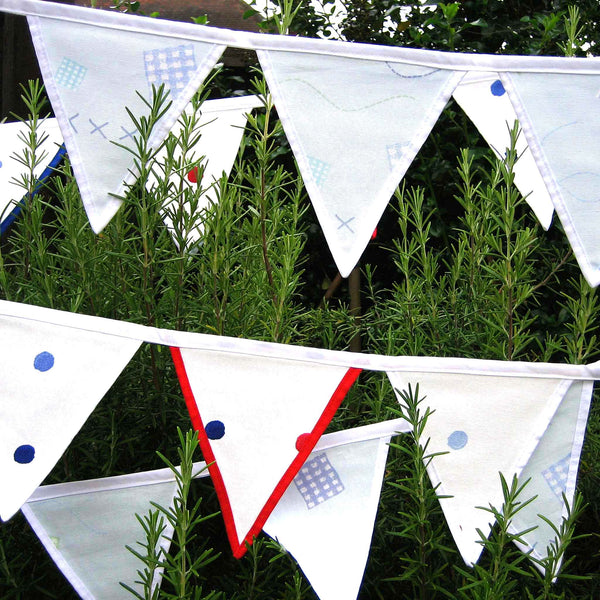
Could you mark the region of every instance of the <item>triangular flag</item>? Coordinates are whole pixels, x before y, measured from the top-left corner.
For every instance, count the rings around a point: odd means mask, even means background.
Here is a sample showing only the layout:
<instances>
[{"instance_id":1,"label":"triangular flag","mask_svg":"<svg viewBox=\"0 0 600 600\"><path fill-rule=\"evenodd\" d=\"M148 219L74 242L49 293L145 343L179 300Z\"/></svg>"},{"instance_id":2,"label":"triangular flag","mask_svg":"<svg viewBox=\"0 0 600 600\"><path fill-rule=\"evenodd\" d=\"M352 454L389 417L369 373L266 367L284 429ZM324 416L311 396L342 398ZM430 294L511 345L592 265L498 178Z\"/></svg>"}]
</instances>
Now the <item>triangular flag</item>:
<instances>
[{"instance_id":1,"label":"triangular flag","mask_svg":"<svg viewBox=\"0 0 600 600\"><path fill-rule=\"evenodd\" d=\"M290 485L263 527L265 532L284 546L294 557L321 600L356 600L367 561L391 436L400 431L408 431L408 423L402 419L395 420L325 435L321 439Z\"/></svg>"},{"instance_id":2,"label":"triangular flag","mask_svg":"<svg viewBox=\"0 0 600 600\"><path fill-rule=\"evenodd\" d=\"M395 189L433 127L448 99L464 73L381 60L372 60L313 53L262 50L257 52L280 118L301 172L309 195L335 261L342 276L346 277L357 263Z\"/></svg>"},{"instance_id":3,"label":"triangular flag","mask_svg":"<svg viewBox=\"0 0 600 600\"><path fill-rule=\"evenodd\" d=\"M512 521L511 531L516 534L536 526L533 531L522 536L525 544L516 544L525 552L530 552L532 557L539 560L545 559L548 555L548 547L555 539L556 535L548 523L538 515L542 515L560 529L563 518L567 516L567 508L564 503L563 492L570 507L573 505L578 468L587 422L593 388L593 382L576 381L571 384L549 426L520 476L521 482L529 481L524 490L524 500L538 496L535 500L517 513ZM537 568L543 570L540 565L536 563Z\"/></svg>"},{"instance_id":4,"label":"triangular flag","mask_svg":"<svg viewBox=\"0 0 600 600\"><path fill-rule=\"evenodd\" d=\"M502 74L502 80L514 106L534 157L543 176L557 212L583 273L590 285L597 286L600 282L600 244L598 240L598 226L600 222L600 171L598 167L600 163L600 75L546 72L542 73L520 73Z\"/></svg>"},{"instance_id":5,"label":"triangular flag","mask_svg":"<svg viewBox=\"0 0 600 600\"><path fill-rule=\"evenodd\" d=\"M233 554L239 558L245 553L246 547L259 533L267 518L310 453L359 373L360 369L319 364L315 362L186 348L172 348L172 354L194 428L198 431L201 448L216 488Z\"/></svg>"},{"instance_id":6,"label":"triangular flag","mask_svg":"<svg viewBox=\"0 0 600 600\"><path fill-rule=\"evenodd\" d=\"M499 158L503 159L506 151L511 146L510 131L517 119L517 115L510 101L498 74L494 73L474 73L467 74L453 93L454 98L464 111ZM519 158L514 166L514 183L533 210L544 229L550 229L553 213L553 204L544 182L523 134L517 138L515 149Z\"/></svg>"},{"instance_id":7,"label":"triangular flag","mask_svg":"<svg viewBox=\"0 0 600 600\"><path fill-rule=\"evenodd\" d=\"M191 98L221 55L224 47L216 44L179 39L175 36L158 33L152 19L93 10L93 23L89 18L89 10L70 7L69 19L29 16L28 20L38 59L48 94L63 134L71 163L92 228L96 232L102 231L123 202L113 195L124 195L126 186L136 179L132 154L116 144L134 148L135 127L125 108L129 108L137 119L149 113L149 109L136 92L148 101L152 99L152 88L164 85L173 103L151 134L150 147L157 147L164 139ZM77 14L85 14L88 22L77 22Z\"/></svg>"},{"instance_id":8,"label":"triangular flag","mask_svg":"<svg viewBox=\"0 0 600 600\"><path fill-rule=\"evenodd\" d=\"M19 186L16 182L21 182L26 167L17 160L15 156L20 157L26 145L25 140L29 133L29 128L27 122L0 123L0 235L4 233L20 212L26 195L24 188ZM37 146L36 153L40 158L45 152L45 158L34 170L33 175L38 181L34 191L37 191L44 181L54 172L65 152L62 142L62 136L56 119L48 118L39 122L37 130L38 139L43 141Z\"/></svg>"},{"instance_id":9,"label":"triangular flag","mask_svg":"<svg viewBox=\"0 0 600 600\"><path fill-rule=\"evenodd\" d=\"M176 481L170 469L158 470L106 478L43 486L39 488L22 508L23 513L53 560L80 596L86 600L103 600L130 599L132 594L119 584L125 583L139 593L143 593L141 586L135 583L137 579L136 573L143 568L142 563L125 546L140 551L137 542L145 543L145 534L135 515L142 517L155 508L151 505L151 501L167 509L172 506L176 490ZM164 517L164 528L159 546L168 553L173 531L173 525ZM159 586L163 570L158 567L154 579L154 587ZM198 463L195 467L196 473L204 467L204 463Z\"/></svg>"},{"instance_id":10,"label":"triangular flag","mask_svg":"<svg viewBox=\"0 0 600 600\"><path fill-rule=\"evenodd\" d=\"M0 405L0 471L3 483L0 493L0 517L5 521L16 512L51 470L95 407L130 360L140 345L141 341L28 319L0 316L1 343L0 347L1 383L2 395Z\"/></svg>"},{"instance_id":11,"label":"triangular flag","mask_svg":"<svg viewBox=\"0 0 600 600\"><path fill-rule=\"evenodd\" d=\"M197 190L200 186L203 192L197 202L196 211L202 211L218 201L214 183L224 175L229 175L237 155L249 112L262 104L257 96L245 96L224 99L204 101L194 114L194 107L189 105L185 112L188 118L197 120L193 135L201 136L186 155L182 157L181 146L177 145L173 157L174 161L183 161L183 169L169 175L169 182L173 191L171 201L165 204L165 222L170 230L174 232L173 215L180 207L189 214L190 208L186 198L188 194L197 195ZM199 219L194 229L188 232L186 243L189 247L200 238L203 230L203 220ZM159 170L167 155L165 147L158 152L155 159ZM170 133L179 138L183 124L181 118ZM149 186L158 182L154 174L149 179Z\"/></svg>"},{"instance_id":12,"label":"triangular flag","mask_svg":"<svg viewBox=\"0 0 600 600\"><path fill-rule=\"evenodd\" d=\"M470 565L476 563L482 551L477 528L486 534L491 530L491 514L477 507L502 507L503 498L499 472L509 481L515 475L520 476L572 382L556 378L477 375L454 373L416 372L387 372L401 404L399 392L408 390L409 383L413 390L419 385L419 397L424 398L421 409L430 408L433 412L429 417L423 433L423 445L428 439L427 453L446 453L433 458L427 470L433 485L438 485L437 494L449 498L440 498L440 503L454 539L465 562Z\"/></svg>"}]
</instances>

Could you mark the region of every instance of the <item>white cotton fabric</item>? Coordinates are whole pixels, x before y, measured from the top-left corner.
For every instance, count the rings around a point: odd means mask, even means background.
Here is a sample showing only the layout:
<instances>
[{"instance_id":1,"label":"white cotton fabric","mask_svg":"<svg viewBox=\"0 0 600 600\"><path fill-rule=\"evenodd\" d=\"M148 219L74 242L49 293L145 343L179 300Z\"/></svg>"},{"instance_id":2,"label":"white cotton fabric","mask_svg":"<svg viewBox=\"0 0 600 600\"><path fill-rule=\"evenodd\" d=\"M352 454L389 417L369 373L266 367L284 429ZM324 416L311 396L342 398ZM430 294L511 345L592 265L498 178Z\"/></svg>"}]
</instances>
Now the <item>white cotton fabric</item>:
<instances>
[{"instance_id":1,"label":"white cotton fabric","mask_svg":"<svg viewBox=\"0 0 600 600\"><path fill-rule=\"evenodd\" d=\"M102 231L123 202L113 195L123 195L127 185L135 181L136 175L132 153L118 144L134 149L135 127L126 109L137 119L148 114L150 109L143 103L152 99L152 87L164 84L174 102L151 134L150 147L156 147L161 143L192 96L197 90L222 53L224 47L200 42L182 42L169 38L135 31L125 35L120 31L92 24L78 23L52 18L29 16L29 25L48 94L63 134L70 160L92 228L96 232ZM101 21L101 11L94 11Z\"/></svg>"},{"instance_id":2,"label":"white cotton fabric","mask_svg":"<svg viewBox=\"0 0 600 600\"><path fill-rule=\"evenodd\" d=\"M428 440L427 452L431 454L441 452L445 454L434 457L427 470L433 485L438 485L437 492L449 527L461 555L468 565L476 563L483 549L477 529L488 535L494 520L489 513L476 507L502 507L503 498L499 472L510 482L515 474L519 476L527 464L570 386L572 381L518 377L511 378L429 373L387 373L402 405L399 391L407 391L409 383L414 391L419 384L419 397L423 398L422 411L429 407L433 412L429 417L423 433L422 445Z\"/></svg>"},{"instance_id":3,"label":"white cotton fabric","mask_svg":"<svg viewBox=\"0 0 600 600\"><path fill-rule=\"evenodd\" d=\"M453 93L453 97L464 111L499 158L504 159L507 150L511 145L510 131L513 129L517 116L498 73L468 73ZM514 168L514 183L533 211L544 229L549 229L554 210L551 198L525 138L521 131L515 146L518 158Z\"/></svg>"},{"instance_id":4,"label":"white cotton fabric","mask_svg":"<svg viewBox=\"0 0 600 600\"><path fill-rule=\"evenodd\" d=\"M26 168L16 157L22 157L24 151L28 146L29 125L25 122L0 123L0 226L1 228L18 203L26 194L26 189L17 184L23 182L23 175L28 175ZM37 179L43 178L50 173L48 166L55 161L56 157L62 143L62 136L56 119L49 118L39 121L37 128L37 137L41 141L36 150L38 157L43 158L33 171L33 176Z\"/></svg>"},{"instance_id":5,"label":"white cotton fabric","mask_svg":"<svg viewBox=\"0 0 600 600\"><path fill-rule=\"evenodd\" d=\"M555 541L556 535L552 528L540 515L544 516L559 530L564 517L568 516L563 494L572 508L573 503L580 458L590 406L593 384L589 382L572 382L547 429L520 476L521 483L531 480L526 486L521 501L537 496L533 502L518 512L513 519L510 530L516 534L535 527L532 531L521 536L525 544L516 544L525 552L530 553L531 557L540 560L547 558L549 545ZM545 569L538 563L534 563L541 572Z\"/></svg>"},{"instance_id":6,"label":"white cotton fabric","mask_svg":"<svg viewBox=\"0 0 600 600\"><path fill-rule=\"evenodd\" d=\"M525 133L529 146L542 173L558 214L582 271L590 285L597 286L600 282L600 244L598 240L598 227L600 223L600 75L560 74L510 73L502 77Z\"/></svg>"},{"instance_id":7,"label":"white cotton fabric","mask_svg":"<svg viewBox=\"0 0 600 600\"><path fill-rule=\"evenodd\" d=\"M127 549L126 545L140 552L139 543L145 543L145 534L135 515L142 517L155 510L151 501L165 508L172 507L177 485L169 468L141 473L40 487L23 507L22 511L53 560L83 600L113 600L131 598L131 593L121 586L122 581L141 594L143 587L135 582L139 579L136 571L144 569L144 564ZM168 552L173 531L172 525L165 519L165 526L159 545L164 552ZM159 569L155 575L154 585L159 587L163 569ZM197 463L196 472L205 467L204 463ZM208 472L202 471L199 476L205 476Z\"/></svg>"},{"instance_id":8,"label":"white cotton fabric","mask_svg":"<svg viewBox=\"0 0 600 600\"><path fill-rule=\"evenodd\" d=\"M16 512L52 469L90 414L138 349L140 341L45 323L0 317L0 367L2 371L0 378L0 471L3 483L0 492L0 517L6 521Z\"/></svg>"},{"instance_id":9,"label":"white cotton fabric","mask_svg":"<svg viewBox=\"0 0 600 600\"><path fill-rule=\"evenodd\" d=\"M388 61L377 62L334 56L304 53L258 51L257 53L287 137L293 150L306 187L333 257L342 276L347 277L358 261L395 189L436 122L450 95L464 74Z\"/></svg>"},{"instance_id":10,"label":"white cotton fabric","mask_svg":"<svg viewBox=\"0 0 600 600\"><path fill-rule=\"evenodd\" d=\"M320 600L356 600L359 591L368 557L391 435L396 432L391 427L386 435L372 439L344 443L325 448L319 443L283 496L262 529L287 549L295 558ZM406 431L408 425L403 421L401 428ZM327 443L327 434L321 441Z\"/></svg>"},{"instance_id":11,"label":"white cotton fabric","mask_svg":"<svg viewBox=\"0 0 600 600\"><path fill-rule=\"evenodd\" d=\"M298 454L296 443L299 436L312 431L347 371L345 367L336 367L271 358L271 359L181 348L181 354L203 427L216 420L224 424L225 436L209 441L227 493L239 543L241 544L276 487Z\"/></svg>"},{"instance_id":12,"label":"white cotton fabric","mask_svg":"<svg viewBox=\"0 0 600 600\"><path fill-rule=\"evenodd\" d=\"M173 214L180 210L190 215L191 210L188 195L197 196L197 188L201 187L202 193L194 210L201 215L209 206L218 202L218 182L223 176L228 177L237 156L249 112L262 104L258 96L245 96L222 99L204 101L196 111L190 103L184 112L186 116L196 122L192 137L201 136L184 156L180 145L176 146L173 160L183 163L181 169L169 175L170 198L164 205L164 220L170 231L174 233ZM167 150L163 147L157 154L155 160L158 168L151 174L148 183L149 188L158 183L156 173L162 177L170 170L166 168ZM203 230L203 219L201 216L195 220L196 226L186 234L186 247L190 247L201 238ZM181 117L171 131L173 137L178 138L184 125Z\"/></svg>"}]
</instances>

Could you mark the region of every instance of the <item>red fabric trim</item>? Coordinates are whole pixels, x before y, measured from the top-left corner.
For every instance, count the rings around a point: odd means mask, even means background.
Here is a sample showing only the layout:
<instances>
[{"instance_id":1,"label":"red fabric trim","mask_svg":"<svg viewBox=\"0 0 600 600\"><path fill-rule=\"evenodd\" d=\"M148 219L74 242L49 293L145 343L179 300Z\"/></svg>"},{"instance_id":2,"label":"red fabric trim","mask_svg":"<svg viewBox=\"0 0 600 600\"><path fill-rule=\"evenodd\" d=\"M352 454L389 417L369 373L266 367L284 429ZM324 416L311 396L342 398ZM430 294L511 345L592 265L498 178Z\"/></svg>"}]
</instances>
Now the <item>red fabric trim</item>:
<instances>
[{"instance_id":1,"label":"red fabric trim","mask_svg":"<svg viewBox=\"0 0 600 600\"><path fill-rule=\"evenodd\" d=\"M233 554L235 558L241 558L247 551L246 544L251 545L255 537L259 534L268 518L302 466L305 462L328 425L351 387L362 370L358 368L349 368L332 396L318 421L298 454L286 471L262 509L255 522L242 542L237 548L233 548Z\"/></svg>"},{"instance_id":2,"label":"red fabric trim","mask_svg":"<svg viewBox=\"0 0 600 600\"><path fill-rule=\"evenodd\" d=\"M230 503L222 476L218 467L202 422L179 348L171 347L171 352L180 384L192 422L193 426L198 433L199 443L210 473L220 504L230 545L235 558L241 558L247 551L246 544L251 545L280 499L310 454L327 427L344 398L362 370L358 368L349 368L342 379L306 441L274 489L245 538L240 542L237 532Z\"/></svg>"},{"instance_id":3,"label":"red fabric trim","mask_svg":"<svg viewBox=\"0 0 600 600\"><path fill-rule=\"evenodd\" d=\"M175 365L176 371L194 429L197 433L202 453L212 479L219 500L229 542L235 554L235 550L239 545L239 540L226 488L203 425L179 348L175 347L170 347L171 354Z\"/></svg>"}]
</instances>

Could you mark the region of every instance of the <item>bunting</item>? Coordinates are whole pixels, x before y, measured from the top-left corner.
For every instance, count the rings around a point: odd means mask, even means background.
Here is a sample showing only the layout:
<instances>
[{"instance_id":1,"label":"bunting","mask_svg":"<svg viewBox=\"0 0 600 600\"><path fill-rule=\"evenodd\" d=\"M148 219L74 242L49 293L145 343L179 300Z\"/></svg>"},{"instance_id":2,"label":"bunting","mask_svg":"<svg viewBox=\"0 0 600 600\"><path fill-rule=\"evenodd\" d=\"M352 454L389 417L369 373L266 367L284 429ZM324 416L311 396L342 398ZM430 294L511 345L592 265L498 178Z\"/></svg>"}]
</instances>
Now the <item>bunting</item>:
<instances>
[{"instance_id":1,"label":"bunting","mask_svg":"<svg viewBox=\"0 0 600 600\"><path fill-rule=\"evenodd\" d=\"M428 407L432 412L423 431L422 445L427 444L428 454L442 453L434 458L427 468L430 478L440 497L440 503L454 539L465 562L470 565L476 563L482 550L477 529L488 534L492 525L490 513L479 508L493 506L499 509L503 501L499 472L510 481L514 475L521 476L525 468L534 469L529 464L542 438L552 422L558 407L568 398L573 381L566 379L525 376L518 377L465 374L444 374L432 372L387 372L402 406L403 402L400 392L419 386L419 397L423 399L423 411ZM556 452L544 452L542 447L542 461L549 469L556 461Z\"/></svg>"},{"instance_id":2,"label":"bunting","mask_svg":"<svg viewBox=\"0 0 600 600\"><path fill-rule=\"evenodd\" d=\"M347 277L358 261L395 189L433 127L448 99L464 73L387 61L371 61L323 54L258 51L258 56L289 142L293 150L314 208L334 259L342 276Z\"/></svg>"},{"instance_id":3,"label":"bunting","mask_svg":"<svg viewBox=\"0 0 600 600\"><path fill-rule=\"evenodd\" d=\"M202 219L195 218L193 228L184 232L183 227L174 225L174 221L186 221L181 215L177 218L178 210L191 217L191 203L188 199L193 198L194 212L201 215L211 204L217 203L218 197L215 187L217 182L223 175L228 176L232 168L237 155L249 112L262 104L258 96L244 96L204 101L196 111L191 103L184 112L185 117L189 122L194 123L191 139L199 138L184 156L182 152L181 145L177 144L172 158L178 167L174 173L168 173L170 197L164 206L164 221L177 242L178 236L175 231L178 227L181 234L185 234L186 246L190 247L199 240L203 230ZM166 164L167 152L165 146L156 154L155 161L159 170L170 172ZM184 126L181 118L170 133L178 139ZM148 182L149 188L159 182L153 170Z\"/></svg>"},{"instance_id":4,"label":"bunting","mask_svg":"<svg viewBox=\"0 0 600 600\"><path fill-rule=\"evenodd\" d=\"M566 497L569 507L573 506L577 475L593 389L593 383L579 381L571 384L549 425L520 476L522 482L529 481L524 490L525 499L536 498L533 502L517 513L513 519L511 530L514 534L535 528L521 536L525 544L516 543L521 550L528 553L531 558L541 561L548 557L548 546L555 541L556 534L545 519L549 520L558 531L563 520L567 515ZM545 570L542 562L534 562L542 572Z\"/></svg>"},{"instance_id":5,"label":"bunting","mask_svg":"<svg viewBox=\"0 0 600 600\"><path fill-rule=\"evenodd\" d=\"M600 282L600 245L597 234L600 221L600 170L598 166L600 159L600 74L591 75L567 73L512 73L503 75L502 79L518 115L530 148L543 176L557 212L583 273L590 285L597 286Z\"/></svg>"},{"instance_id":6,"label":"bunting","mask_svg":"<svg viewBox=\"0 0 600 600\"><path fill-rule=\"evenodd\" d=\"M167 509L172 508L177 485L169 468L151 471L98 479L43 486L37 489L21 510L55 563L83 600L125 600L131 598L131 593L120 584L124 583L139 593L144 593L135 574L144 566L125 546L138 550L137 542L143 542L145 534L135 515L142 517L154 508L152 502ZM159 547L164 554L168 552L173 532L173 524L165 519ZM194 465L196 476L206 476L203 462ZM154 579L154 587L159 587L163 568L158 566Z\"/></svg>"},{"instance_id":7,"label":"bunting","mask_svg":"<svg viewBox=\"0 0 600 600\"><path fill-rule=\"evenodd\" d=\"M325 435L320 440L269 517L263 529L268 535L277 540L294 556L320 600L356 600L367 561L391 436L409 430L409 424L402 419L377 424Z\"/></svg>"},{"instance_id":8,"label":"bunting","mask_svg":"<svg viewBox=\"0 0 600 600\"><path fill-rule=\"evenodd\" d=\"M193 425L198 432L200 445L216 489L234 557L241 557L260 531L269 515L321 436L361 370L274 358L269 359L239 354L203 351L198 349L172 348L172 354Z\"/></svg>"},{"instance_id":9,"label":"bunting","mask_svg":"<svg viewBox=\"0 0 600 600\"><path fill-rule=\"evenodd\" d=\"M136 176L131 154L121 146L132 146L133 127L126 106L137 119L148 111L137 90L147 102L152 85L165 84L173 103L150 137L151 147L159 146L226 46L256 50L285 131L340 274L347 276L358 261L386 205L452 92L500 155L505 144L502 125L517 115L526 138L518 147L524 153L515 180L545 228L550 224L550 196L587 281L593 286L600 284L600 246L595 241L600 215L595 206L599 146L597 94L600 87L600 59L465 54L241 32L31 0L0 0L0 10L27 15L50 99L57 115L93 230L101 230L121 204L120 197ZM491 112L474 106L484 95ZM484 79L494 77L487 92Z\"/></svg>"},{"instance_id":10,"label":"bunting","mask_svg":"<svg viewBox=\"0 0 600 600\"><path fill-rule=\"evenodd\" d=\"M136 127L128 111L136 120L149 115L153 91L161 86L168 92L172 104L152 132L149 141L150 148L155 148L162 142L183 110L222 54L224 47L214 44L179 40L167 35L155 35L148 19L141 19L139 24L148 23L145 31L131 31L127 35L103 25L101 16L97 24L78 22L38 16L28 16L29 26L48 95L61 128L71 163L91 226L96 233L102 230L119 208L127 185L136 180L133 152L135 148Z\"/></svg>"},{"instance_id":11,"label":"bunting","mask_svg":"<svg viewBox=\"0 0 600 600\"><path fill-rule=\"evenodd\" d=\"M517 119L517 115L509 99L498 73L468 73L453 93L453 97L464 111L499 158L504 159L506 150L512 146L510 133ZM548 230L551 224L554 208L543 179L522 132L520 132L515 147L518 159L514 166L514 183L533 211L544 229Z\"/></svg>"},{"instance_id":12,"label":"bunting","mask_svg":"<svg viewBox=\"0 0 600 600\"><path fill-rule=\"evenodd\" d=\"M15 122L0 124L0 234L2 236L20 212L23 204L26 200L24 188L20 186L26 173L26 167L18 161L23 151L27 147L26 140L29 133L29 125L25 122ZM38 181L34 189L37 192L46 179L51 176L63 157L65 151L62 145L62 137L56 119L48 118L39 122L37 131L38 141L36 152L41 161L34 169L33 176Z\"/></svg>"},{"instance_id":13,"label":"bunting","mask_svg":"<svg viewBox=\"0 0 600 600\"><path fill-rule=\"evenodd\" d=\"M3 404L0 408L0 469L7 484L0 491L0 516L6 520L18 509L53 466L94 407L142 342L170 346L188 407L219 496L232 548L237 556L242 555L308 457L361 369L385 371L398 391L418 382L434 412L425 434L432 438L431 451L449 451L435 461L429 475L454 499L441 502L462 554L470 564L480 555L474 528L489 528L488 520L474 505L502 504L497 473L522 474L551 422L557 431L576 431L564 437L566 445L542 454L546 470L570 453L567 499L571 498L585 426L591 383L600 377L600 363L578 365L358 354L162 329L0 300L0 324ZM549 445L559 438L550 436Z\"/></svg>"},{"instance_id":14,"label":"bunting","mask_svg":"<svg viewBox=\"0 0 600 600\"><path fill-rule=\"evenodd\" d=\"M2 401L0 405L0 470L3 482L0 498L0 517L5 521L16 512L51 470L90 414L138 349L140 341L48 323L1 316L0 321L1 340L0 355Z\"/></svg>"}]
</instances>

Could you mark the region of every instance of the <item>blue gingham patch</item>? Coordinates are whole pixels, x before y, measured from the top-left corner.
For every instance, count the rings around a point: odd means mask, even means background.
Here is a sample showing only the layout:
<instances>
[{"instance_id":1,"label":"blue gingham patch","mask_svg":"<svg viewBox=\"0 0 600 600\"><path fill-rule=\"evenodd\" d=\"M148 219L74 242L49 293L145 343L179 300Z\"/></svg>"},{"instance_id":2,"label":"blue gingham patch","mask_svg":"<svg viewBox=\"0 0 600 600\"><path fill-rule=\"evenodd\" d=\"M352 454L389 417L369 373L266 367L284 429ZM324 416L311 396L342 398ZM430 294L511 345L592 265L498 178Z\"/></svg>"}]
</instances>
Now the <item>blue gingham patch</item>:
<instances>
[{"instance_id":1,"label":"blue gingham patch","mask_svg":"<svg viewBox=\"0 0 600 600\"><path fill-rule=\"evenodd\" d=\"M197 68L193 44L144 51L144 57L145 71L147 80L150 86L154 85L158 87L162 84L169 89L172 96L176 97L185 87Z\"/></svg>"},{"instance_id":2,"label":"blue gingham patch","mask_svg":"<svg viewBox=\"0 0 600 600\"><path fill-rule=\"evenodd\" d=\"M323 185L327 178L330 168L329 164L321 160L317 159L313 157L308 157L309 166L311 170L313 178L319 187Z\"/></svg>"},{"instance_id":3,"label":"blue gingham patch","mask_svg":"<svg viewBox=\"0 0 600 600\"><path fill-rule=\"evenodd\" d=\"M553 464L543 471L542 474L546 482L555 495L562 501L562 495L566 490L566 486L569 470L569 465L571 457L570 454L559 461Z\"/></svg>"},{"instance_id":4,"label":"blue gingham patch","mask_svg":"<svg viewBox=\"0 0 600 600\"><path fill-rule=\"evenodd\" d=\"M324 453L308 460L303 466L294 480L295 485L305 501L309 510L339 494L344 490L344 486L339 477L336 471L328 460L327 455Z\"/></svg>"},{"instance_id":5,"label":"blue gingham patch","mask_svg":"<svg viewBox=\"0 0 600 600\"><path fill-rule=\"evenodd\" d=\"M56 84L74 91L76 89L83 83L88 69L82 65L70 59L65 57L61 62L57 70L55 77Z\"/></svg>"}]
</instances>

